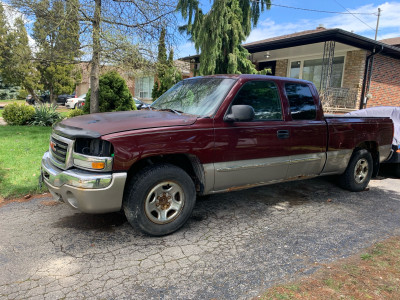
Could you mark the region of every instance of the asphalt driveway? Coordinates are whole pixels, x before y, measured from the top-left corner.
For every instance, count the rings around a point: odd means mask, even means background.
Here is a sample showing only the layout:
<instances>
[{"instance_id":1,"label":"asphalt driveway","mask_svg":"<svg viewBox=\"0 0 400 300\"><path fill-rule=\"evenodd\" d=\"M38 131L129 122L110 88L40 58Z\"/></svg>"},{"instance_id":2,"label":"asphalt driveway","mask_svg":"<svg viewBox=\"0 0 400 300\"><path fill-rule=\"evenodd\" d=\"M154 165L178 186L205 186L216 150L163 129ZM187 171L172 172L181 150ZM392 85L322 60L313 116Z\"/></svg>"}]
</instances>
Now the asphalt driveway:
<instances>
[{"instance_id":1,"label":"asphalt driveway","mask_svg":"<svg viewBox=\"0 0 400 300\"><path fill-rule=\"evenodd\" d=\"M75 211L64 204L56 204L49 198L42 198L23 203L11 203L0 208L0 299L57 299L61 298L74 299L86 298L111 299L247 299L255 296L276 282L280 282L315 271L321 264L355 253L361 249L392 235L400 235L400 179L386 178L371 181L369 191L350 193L339 188L330 179L318 179L281 184L249 190L217 195L198 200L193 216L184 228L170 236L159 238L148 237L133 231L121 214L87 215Z\"/></svg>"}]
</instances>

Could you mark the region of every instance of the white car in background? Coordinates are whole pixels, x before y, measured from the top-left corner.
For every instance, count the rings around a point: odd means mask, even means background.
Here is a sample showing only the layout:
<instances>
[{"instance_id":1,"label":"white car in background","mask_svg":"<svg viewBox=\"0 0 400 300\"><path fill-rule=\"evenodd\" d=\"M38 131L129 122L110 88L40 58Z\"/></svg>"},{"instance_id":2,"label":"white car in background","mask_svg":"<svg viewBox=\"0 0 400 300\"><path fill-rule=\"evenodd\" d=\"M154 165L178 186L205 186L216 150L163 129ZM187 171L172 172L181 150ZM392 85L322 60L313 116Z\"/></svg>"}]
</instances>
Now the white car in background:
<instances>
[{"instance_id":1,"label":"white car in background","mask_svg":"<svg viewBox=\"0 0 400 300\"><path fill-rule=\"evenodd\" d=\"M73 109L77 108L78 102L80 101L84 101L86 96L86 93L79 96L80 97L72 98L68 98L65 103L65 106L68 108Z\"/></svg>"}]
</instances>

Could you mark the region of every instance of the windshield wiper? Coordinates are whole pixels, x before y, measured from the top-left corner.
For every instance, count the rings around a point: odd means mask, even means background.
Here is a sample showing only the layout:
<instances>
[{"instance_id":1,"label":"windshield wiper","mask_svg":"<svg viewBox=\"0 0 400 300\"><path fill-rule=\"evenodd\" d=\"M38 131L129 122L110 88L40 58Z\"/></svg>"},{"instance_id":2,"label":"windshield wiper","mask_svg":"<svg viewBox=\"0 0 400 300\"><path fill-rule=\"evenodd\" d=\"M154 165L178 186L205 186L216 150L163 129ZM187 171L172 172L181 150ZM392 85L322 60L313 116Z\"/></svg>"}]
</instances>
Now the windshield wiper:
<instances>
[{"instance_id":1,"label":"windshield wiper","mask_svg":"<svg viewBox=\"0 0 400 300\"><path fill-rule=\"evenodd\" d=\"M184 112L176 110L169 108L160 108L156 110L163 111L167 111L172 112L176 114L180 115Z\"/></svg>"}]
</instances>

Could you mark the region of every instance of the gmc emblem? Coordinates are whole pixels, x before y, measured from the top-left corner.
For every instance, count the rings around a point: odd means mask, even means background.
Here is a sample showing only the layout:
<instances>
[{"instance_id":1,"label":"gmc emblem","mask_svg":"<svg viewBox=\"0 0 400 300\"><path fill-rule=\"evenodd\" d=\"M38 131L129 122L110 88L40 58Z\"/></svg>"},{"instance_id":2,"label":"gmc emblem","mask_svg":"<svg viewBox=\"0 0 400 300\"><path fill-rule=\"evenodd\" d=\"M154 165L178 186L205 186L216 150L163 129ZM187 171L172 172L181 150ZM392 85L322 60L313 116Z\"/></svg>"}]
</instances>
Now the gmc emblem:
<instances>
[{"instance_id":1,"label":"gmc emblem","mask_svg":"<svg viewBox=\"0 0 400 300\"><path fill-rule=\"evenodd\" d=\"M50 146L51 148L55 153L56 149L56 143L55 143L52 141L50 141Z\"/></svg>"}]
</instances>

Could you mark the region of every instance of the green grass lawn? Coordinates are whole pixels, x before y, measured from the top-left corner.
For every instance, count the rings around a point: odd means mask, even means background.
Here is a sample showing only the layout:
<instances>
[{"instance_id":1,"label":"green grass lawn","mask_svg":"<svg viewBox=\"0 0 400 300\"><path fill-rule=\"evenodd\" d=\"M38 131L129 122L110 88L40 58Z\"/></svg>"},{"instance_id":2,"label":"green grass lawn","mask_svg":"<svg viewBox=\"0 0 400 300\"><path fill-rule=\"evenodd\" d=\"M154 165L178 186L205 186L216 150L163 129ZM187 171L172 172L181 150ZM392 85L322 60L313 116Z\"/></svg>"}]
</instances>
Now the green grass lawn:
<instances>
[{"instance_id":1,"label":"green grass lawn","mask_svg":"<svg viewBox=\"0 0 400 300\"><path fill-rule=\"evenodd\" d=\"M11 198L16 197L30 193L40 192L38 185L38 178L40 174L40 167L42 155L48 150L49 138L52 128L48 127L24 126L0 126L0 135L1 139L0 146L0 197L6 198Z\"/></svg>"}]
</instances>

